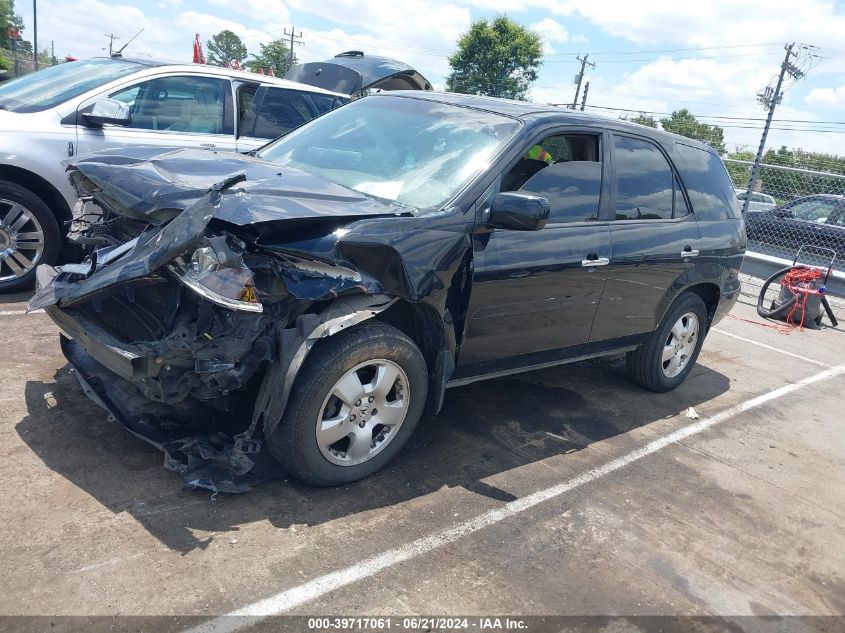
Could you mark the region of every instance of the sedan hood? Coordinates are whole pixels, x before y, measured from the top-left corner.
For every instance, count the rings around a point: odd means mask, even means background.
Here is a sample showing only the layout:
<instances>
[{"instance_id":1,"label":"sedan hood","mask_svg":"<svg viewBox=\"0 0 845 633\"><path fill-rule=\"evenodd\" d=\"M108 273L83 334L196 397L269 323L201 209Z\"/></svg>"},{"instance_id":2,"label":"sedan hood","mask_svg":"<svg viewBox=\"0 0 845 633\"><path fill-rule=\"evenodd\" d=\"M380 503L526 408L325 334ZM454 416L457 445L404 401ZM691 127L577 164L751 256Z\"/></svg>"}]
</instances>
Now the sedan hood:
<instances>
[{"instance_id":1,"label":"sedan hood","mask_svg":"<svg viewBox=\"0 0 845 633\"><path fill-rule=\"evenodd\" d=\"M162 153L162 148L120 148L118 149L79 157L67 163L71 178L80 189L96 188L108 207L116 213L147 221L157 225L164 224L207 194L213 185L243 175L243 180L232 193L224 197L214 215L216 219L237 225L292 219L336 217L359 217L408 214L407 208L379 201L315 175L244 155L203 150L178 149Z\"/></svg>"},{"instance_id":2,"label":"sedan hood","mask_svg":"<svg viewBox=\"0 0 845 633\"><path fill-rule=\"evenodd\" d=\"M369 89L396 90L432 90L430 82L411 66L391 58L365 55L358 51L348 51L323 62L299 64L292 67L284 77L289 80L307 84L345 94L353 95Z\"/></svg>"}]
</instances>

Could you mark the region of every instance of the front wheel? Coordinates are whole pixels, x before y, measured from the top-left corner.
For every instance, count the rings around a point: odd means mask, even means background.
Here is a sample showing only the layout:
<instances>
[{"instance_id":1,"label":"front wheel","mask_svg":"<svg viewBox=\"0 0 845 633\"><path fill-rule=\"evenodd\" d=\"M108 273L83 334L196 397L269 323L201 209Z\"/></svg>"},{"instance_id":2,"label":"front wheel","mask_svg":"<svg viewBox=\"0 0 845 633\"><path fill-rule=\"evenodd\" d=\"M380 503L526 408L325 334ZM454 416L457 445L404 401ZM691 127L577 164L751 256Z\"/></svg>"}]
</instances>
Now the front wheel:
<instances>
[{"instance_id":1,"label":"front wheel","mask_svg":"<svg viewBox=\"0 0 845 633\"><path fill-rule=\"evenodd\" d=\"M45 203L32 192L13 183L0 180L0 293L13 292L30 287L34 282L36 265L43 263L52 264L59 253L60 239L58 224L55 217Z\"/></svg>"},{"instance_id":2,"label":"front wheel","mask_svg":"<svg viewBox=\"0 0 845 633\"><path fill-rule=\"evenodd\" d=\"M428 390L428 375L424 358L414 342L402 332L386 324L373 321L342 332L318 344L296 378L286 410L279 424L266 438L270 452L296 478L306 483L323 486L344 484L364 478L380 469L398 453L410 437L422 414Z\"/></svg>"},{"instance_id":3,"label":"front wheel","mask_svg":"<svg viewBox=\"0 0 845 633\"><path fill-rule=\"evenodd\" d=\"M707 307L699 295L688 292L679 297L669 310L659 325L646 342L635 350L627 354L626 361L628 375L635 382L648 389L657 392L664 392L674 389L684 381L697 360L707 328Z\"/></svg>"}]
</instances>

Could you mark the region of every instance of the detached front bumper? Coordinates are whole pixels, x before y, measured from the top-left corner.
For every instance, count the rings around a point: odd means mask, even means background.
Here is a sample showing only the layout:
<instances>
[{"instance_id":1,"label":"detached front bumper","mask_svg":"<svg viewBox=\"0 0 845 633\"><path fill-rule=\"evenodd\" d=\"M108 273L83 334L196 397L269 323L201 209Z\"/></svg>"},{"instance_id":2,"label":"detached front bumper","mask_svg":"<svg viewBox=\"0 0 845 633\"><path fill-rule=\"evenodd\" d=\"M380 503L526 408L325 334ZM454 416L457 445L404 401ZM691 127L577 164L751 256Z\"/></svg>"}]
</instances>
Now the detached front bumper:
<instances>
[{"instance_id":1,"label":"detached front bumper","mask_svg":"<svg viewBox=\"0 0 845 633\"><path fill-rule=\"evenodd\" d=\"M44 309L61 330L92 359L118 376L131 381L157 376L161 368L161 363L156 364L156 358L151 354L142 352L139 348L122 342L91 320L79 314L74 314L51 305ZM68 338L62 337L64 342Z\"/></svg>"},{"instance_id":2,"label":"detached front bumper","mask_svg":"<svg viewBox=\"0 0 845 633\"><path fill-rule=\"evenodd\" d=\"M81 344L60 334L60 345L64 355L73 369L85 395L108 413L109 419L117 422L136 437L164 452L164 467L183 476L183 487L190 489L206 489L215 492L239 493L248 490L257 483L284 476L284 471L267 452L261 442L247 441L219 432L208 434L190 434L192 430L169 419L169 424L161 424L168 414L165 406L149 402L127 381L121 379L87 353Z\"/></svg>"},{"instance_id":3,"label":"detached front bumper","mask_svg":"<svg viewBox=\"0 0 845 633\"><path fill-rule=\"evenodd\" d=\"M256 332L263 330L267 316L216 311L222 310L186 293L179 302L182 320L161 339L128 343L108 329L115 327L114 310L107 296L98 300L106 313L101 316L89 306L62 308L47 299L43 307L63 333L59 336L62 352L74 370L85 394L132 434L164 452L164 467L182 474L184 487L230 492L242 492L258 481L283 476L283 471L262 448L262 442L246 432L251 418L251 403L247 398L233 399L220 385L238 389L251 377L271 346L267 341L256 342ZM39 295L48 292L54 281L55 271L46 270L39 277ZM139 303L137 309L149 311L150 306ZM233 333L241 334L242 338L232 342ZM147 298L139 288L137 300Z\"/></svg>"}]
</instances>

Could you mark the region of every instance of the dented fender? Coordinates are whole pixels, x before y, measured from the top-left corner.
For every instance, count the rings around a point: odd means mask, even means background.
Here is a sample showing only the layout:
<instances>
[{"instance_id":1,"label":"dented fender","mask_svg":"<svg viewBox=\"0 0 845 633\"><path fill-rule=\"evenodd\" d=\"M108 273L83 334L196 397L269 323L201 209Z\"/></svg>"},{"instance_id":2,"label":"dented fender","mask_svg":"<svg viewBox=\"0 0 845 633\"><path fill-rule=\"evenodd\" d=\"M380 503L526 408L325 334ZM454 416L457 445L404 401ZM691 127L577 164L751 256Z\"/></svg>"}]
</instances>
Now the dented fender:
<instances>
[{"instance_id":1,"label":"dented fender","mask_svg":"<svg viewBox=\"0 0 845 633\"><path fill-rule=\"evenodd\" d=\"M321 314L301 314L291 327L281 330L279 338L280 348L278 358L268 369L259 390L254 409L251 430L255 430L262 422L265 434L271 433L277 426L285 409L295 380L311 349L319 339L335 335L339 332L374 317L394 304L398 299L382 295L357 295L332 302Z\"/></svg>"}]
</instances>

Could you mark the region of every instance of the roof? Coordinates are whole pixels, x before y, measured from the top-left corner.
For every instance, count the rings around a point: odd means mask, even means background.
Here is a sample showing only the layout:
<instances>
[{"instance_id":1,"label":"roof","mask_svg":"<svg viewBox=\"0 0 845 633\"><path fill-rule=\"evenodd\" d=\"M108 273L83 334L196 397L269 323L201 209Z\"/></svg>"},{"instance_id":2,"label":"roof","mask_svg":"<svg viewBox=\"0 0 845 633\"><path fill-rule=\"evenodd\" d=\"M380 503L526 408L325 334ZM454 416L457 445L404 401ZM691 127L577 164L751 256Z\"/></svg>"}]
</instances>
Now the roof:
<instances>
[{"instance_id":1,"label":"roof","mask_svg":"<svg viewBox=\"0 0 845 633\"><path fill-rule=\"evenodd\" d=\"M530 120L534 121L551 118L562 124L611 126L615 129L624 130L668 142L679 141L685 144L713 151L708 145L697 140L601 114L580 111L554 105L506 99L496 97L456 93L421 91L394 91L387 93L380 93L371 96L380 97L395 96L427 100L473 108L526 121Z\"/></svg>"},{"instance_id":2,"label":"roof","mask_svg":"<svg viewBox=\"0 0 845 633\"><path fill-rule=\"evenodd\" d=\"M310 92L338 96L348 96L343 94L306 84L295 82L278 77L269 76L242 70L236 70L217 66L149 59L142 58L122 57L116 59L138 64L146 67L193 73L201 72L207 74L218 75L247 81Z\"/></svg>"}]
</instances>

